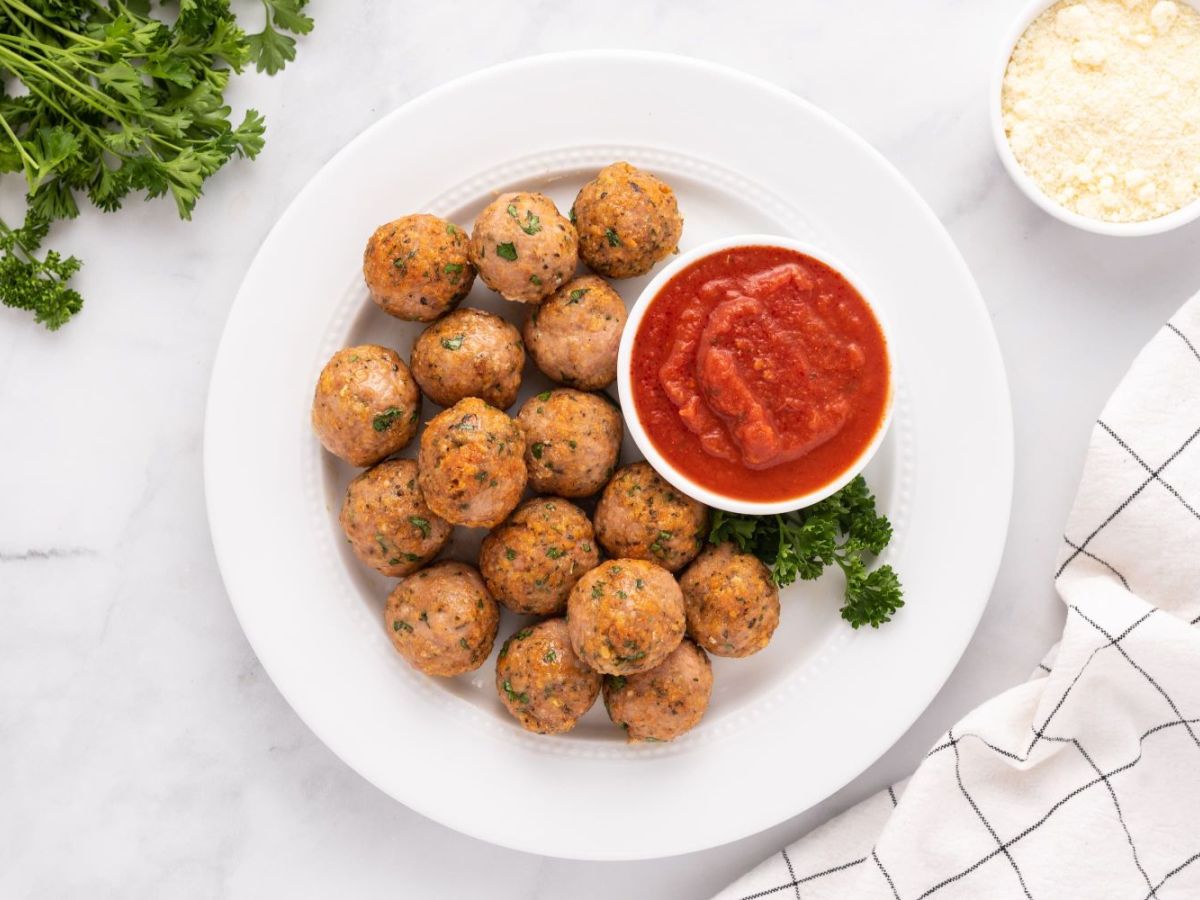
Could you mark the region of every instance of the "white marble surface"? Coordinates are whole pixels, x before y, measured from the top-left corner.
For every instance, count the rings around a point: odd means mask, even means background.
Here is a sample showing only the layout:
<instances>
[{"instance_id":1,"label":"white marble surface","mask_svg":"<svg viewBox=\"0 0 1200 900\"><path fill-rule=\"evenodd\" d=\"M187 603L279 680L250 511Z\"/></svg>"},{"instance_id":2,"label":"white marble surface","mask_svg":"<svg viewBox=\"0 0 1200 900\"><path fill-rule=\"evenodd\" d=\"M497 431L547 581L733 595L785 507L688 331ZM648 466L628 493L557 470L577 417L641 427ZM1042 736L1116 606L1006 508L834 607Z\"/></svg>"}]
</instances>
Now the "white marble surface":
<instances>
[{"instance_id":1,"label":"white marble surface","mask_svg":"<svg viewBox=\"0 0 1200 900\"><path fill-rule=\"evenodd\" d=\"M1055 638L1063 615L1050 585L1051 564L1092 418L1140 345L1200 283L1200 225L1160 238L1125 243L1071 231L1032 207L1001 172L986 126L986 89L999 38L1025 0L805 2L641 2L636 4L338 2L313 0L318 27L284 77L243 79L233 99L266 112L270 139L259 163L233 165L212 183L191 224L178 223L169 204L135 205L118 217L87 215L60 230L57 241L85 256L86 312L56 336L0 309L0 897L111 897L320 896L656 898L704 897L783 844L908 771L931 742L965 710L1025 676ZM818 807L763 834L703 854L632 864L587 864L539 858L484 845L435 825L374 790L315 740L275 691L241 634L224 592L209 542L203 502L201 439L207 378L227 309L255 249L290 198L338 148L384 112L459 73L535 52L584 47L658 48L723 62L776 81L820 104L864 135L910 178L951 231L983 288L1008 366L1015 408L1017 463L1014 511L1003 568L980 629L948 684L913 728L872 769Z\"/></svg>"}]
</instances>

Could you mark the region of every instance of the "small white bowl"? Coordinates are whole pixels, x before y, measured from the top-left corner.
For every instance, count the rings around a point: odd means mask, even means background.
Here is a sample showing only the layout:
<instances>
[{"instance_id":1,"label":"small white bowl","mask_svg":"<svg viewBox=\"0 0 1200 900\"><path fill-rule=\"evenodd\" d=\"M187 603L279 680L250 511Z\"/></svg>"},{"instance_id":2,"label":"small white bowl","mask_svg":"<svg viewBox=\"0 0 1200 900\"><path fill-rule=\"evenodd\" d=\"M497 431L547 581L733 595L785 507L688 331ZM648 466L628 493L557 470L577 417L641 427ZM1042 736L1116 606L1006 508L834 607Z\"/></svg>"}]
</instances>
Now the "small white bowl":
<instances>
[{"instance_id":1,"label":"small white bowl","mask_svg":"<svg viewBox=\"0 0 1200 900\"><path fill-rule=\"evenodd\" d=\"M1180 209L1155 219L1125 223L1109 222L1084 216L1065 207L1044 192L1022 167L1013 152L1004 128L1002 108L1003 83L1009 62L1018 42L1033 21L1045 11L1056 4L1059 0L1033 0L1018 17L1003 45L1003 52L993 75L990 98L990 115L992 132L997 151L1010 176L1031 201L1059 220L1083 230L1102 235L1125 237L1140 237L1161 234L1178 228L1200 218L1200 199Z\"/></svg>"},{"instance_id":2,"label":"small white bowl","mask_svg":"<svg viewBox=\"0 0 1200 900\"><path fill-rule=\"evenodd\" d=\"M871 293L846 266L815 247L790 238L772 235L753 234L736 236L710 242L680 254L660 271L644 289L630 310L619 348L617 381L626 427L643 455L655 470L681 492L714 508L741 514L764 515L788 512L809 506L831 495L848 483L865 468L879 447L891 422L894 392L894 367L887 323ZM853 463L836 479L809 493L779 501L759 502L728 497L696 483L669 463L653 444L639 419L631 382L633 344L645 314L652 301L675 275L698 260L716 253L734 248L763 246L788 249L811 257L838 272L859 292L879 323L888 351L887 361L888 393L882 421L873 438Z\"/></svg>"}]
</instances>

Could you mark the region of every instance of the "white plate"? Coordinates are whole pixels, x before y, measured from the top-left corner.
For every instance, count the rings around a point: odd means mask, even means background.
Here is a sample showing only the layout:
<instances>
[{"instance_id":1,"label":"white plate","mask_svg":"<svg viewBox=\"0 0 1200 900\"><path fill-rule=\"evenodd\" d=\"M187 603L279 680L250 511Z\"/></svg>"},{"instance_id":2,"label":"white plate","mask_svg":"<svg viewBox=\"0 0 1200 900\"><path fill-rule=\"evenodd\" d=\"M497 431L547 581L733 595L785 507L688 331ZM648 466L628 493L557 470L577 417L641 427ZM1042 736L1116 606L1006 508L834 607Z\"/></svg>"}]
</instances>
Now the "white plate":
<instances>
[{"instance_id":1,"label":"white plate","mask_svg":"<svg viewBox=\"0 0 1200 900\"><path fill-rule=\"evenodd\" d=\"M385 792L435 820L487 841L546 855L601 859L649 858L697 850L746 836L796 814L845 784L888 748L932 699L964 649L985 605L1002 550L1012 489L1012 431L1006 380L987 312L963 261L929 208L879 155L835 120L784 90L724 68L680 58L636 53L591 52L531 58L455 80L384 118L331 160L288 209L260 249L232 309L214 369L207 412L205 458L209 514L216 553L237 615L264 667L302 719L347 763ZM492 664L450 682L420 677L393 650L381 622L388 582L364 570L347 552L334 518L351 471L318 449L307 418L317 372L336 348L370 339L407 353L419 328L383 316L368 300L359 273L362 247L374 226L410 211L433 211L466 226L495 192L517 188L546 190L564 210L591 172L619 158L661 174L676 188L686 220L682 248L740 231L789 234L830 250L873 284L891 324L899 387L894 426L867 474L897 532L887 557L903 578L908 604L889 626L855 632L838 619L838 579L786 590L782 622L770 648L747 660L714 660L716 684L709 713L695 732L672 744L627 746L598 705L568 736L540 737L522 731L495 698ZM477 285L468 303L514 314L514 308ZM479 534L460 530L451 554L472 561ZM646 278L616 283L630 303ZM524 396L547 384L529 371ZM501 639L518 627L506 616Z\"/></svg>"}]
</instances>

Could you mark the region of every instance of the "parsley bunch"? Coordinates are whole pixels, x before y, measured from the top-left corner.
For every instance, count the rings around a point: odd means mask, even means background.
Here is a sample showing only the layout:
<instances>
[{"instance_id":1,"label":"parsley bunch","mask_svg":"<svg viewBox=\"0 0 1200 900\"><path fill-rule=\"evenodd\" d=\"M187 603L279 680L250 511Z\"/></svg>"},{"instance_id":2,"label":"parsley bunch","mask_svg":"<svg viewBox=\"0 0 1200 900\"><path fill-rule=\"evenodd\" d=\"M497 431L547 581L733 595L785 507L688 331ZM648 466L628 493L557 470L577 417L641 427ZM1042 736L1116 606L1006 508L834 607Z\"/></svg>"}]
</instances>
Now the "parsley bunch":
<instances>
[{"instance_id":1,"label":"parsley bunch","mask_svg":"<svg viewBox=\"0 0 1200 900\"><path fill-rule=\"evenodd\" d=\"M150 198L171 194L181 217L188 220L207 179L233 157L254 158L263 147L264 119L253 109L234 127L223 95L231 74L252 63L260 71L274 74L296 55L293 34L309 33L314 23L303 11L309 0L262 0L267 15L262 31L250 35L240 28L227 0L179 0L169 19L153 14L149 0L0 0L0 173L23 173L27 193L24 222L16 228L0 220L0 303L29 311L46 327L56 330L81 308L83 298L68 285L81 263L52 251L38 254L52 222L77 216L81 196L104 211L116 211L131 192Z\"/></svg>"},{"instance_id":2,"label":"parsley bunch","mask_svg":"<svg viewBox=\"0 0 1200 900\"><path fill-rule=\"evenodd\" d=\"M810 507L791 513L769 516L747 516L716 511L709 539L712 544L733 541L742 551L754 554L767 565L776 584L783 588L798 579L816 580L828 566L837 565L845 575L845 601L840 614L854 629L866 624L876 627L891 620L893 613L904 605L902 587L894 570L887 564L869 572L866 557L880 554L892 538L892 527L887 518L876 511L875 499L860 475L834 495Z\"/></svg>"}]
</instances>

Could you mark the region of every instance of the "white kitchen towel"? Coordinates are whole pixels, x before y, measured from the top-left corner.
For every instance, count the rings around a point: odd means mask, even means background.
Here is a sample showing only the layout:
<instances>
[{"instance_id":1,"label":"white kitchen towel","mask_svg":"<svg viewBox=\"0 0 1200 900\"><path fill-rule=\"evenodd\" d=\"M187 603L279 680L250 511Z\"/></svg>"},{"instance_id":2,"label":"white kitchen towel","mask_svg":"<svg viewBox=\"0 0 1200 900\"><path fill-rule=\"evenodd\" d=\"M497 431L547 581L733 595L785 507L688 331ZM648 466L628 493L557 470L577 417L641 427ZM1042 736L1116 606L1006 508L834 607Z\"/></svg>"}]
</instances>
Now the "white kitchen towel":
<instances>
[{"instance_id":1,"label":"white kitchen towel","mask_svg":"<svg viewBox=\"0 0 1200 900\"><path fill-rule=\"evenodd\" d=\"M1192 299L1143 350L1097 422L1055 573L1057 589L1068 610L1062 639L1029 681L989 701L963 718L933 747L910 778L815 830L722 892L719 900L774 898L885 900L1020 898L1162 898L1200 898L1200 558L1200 301Z\"/></svg>"}]
</instances>

